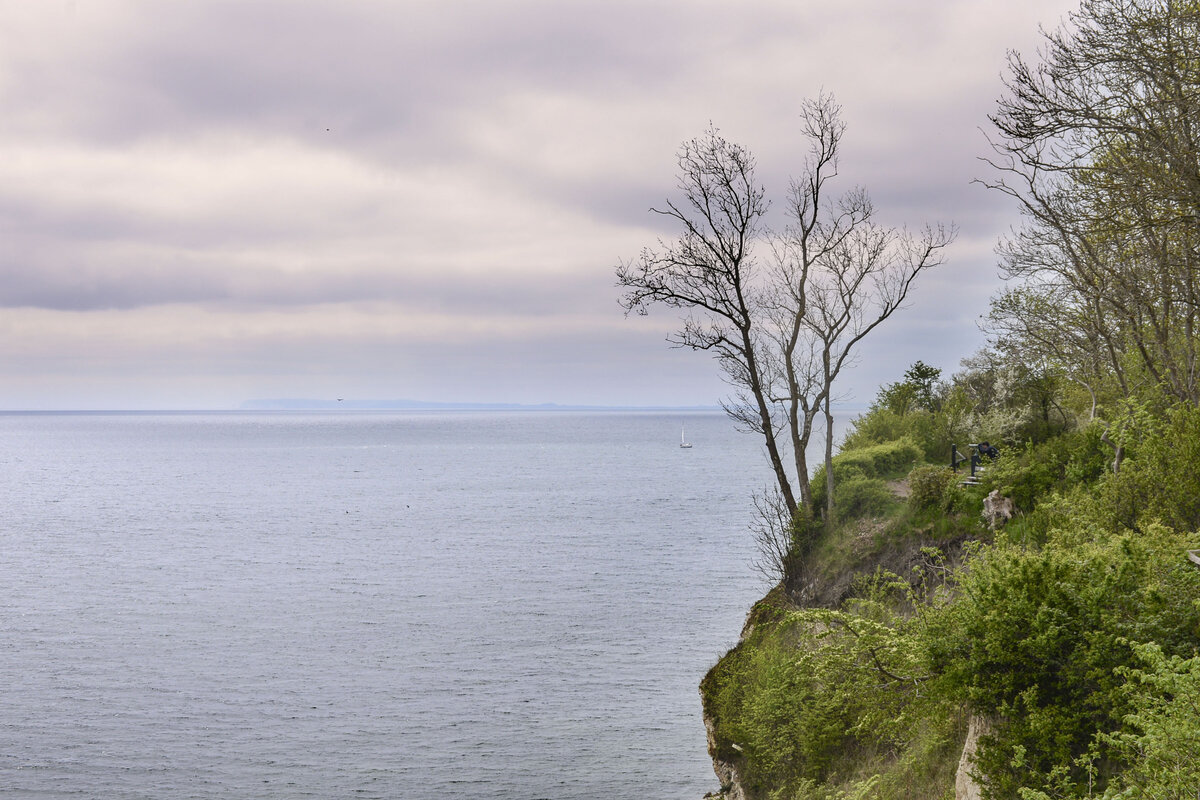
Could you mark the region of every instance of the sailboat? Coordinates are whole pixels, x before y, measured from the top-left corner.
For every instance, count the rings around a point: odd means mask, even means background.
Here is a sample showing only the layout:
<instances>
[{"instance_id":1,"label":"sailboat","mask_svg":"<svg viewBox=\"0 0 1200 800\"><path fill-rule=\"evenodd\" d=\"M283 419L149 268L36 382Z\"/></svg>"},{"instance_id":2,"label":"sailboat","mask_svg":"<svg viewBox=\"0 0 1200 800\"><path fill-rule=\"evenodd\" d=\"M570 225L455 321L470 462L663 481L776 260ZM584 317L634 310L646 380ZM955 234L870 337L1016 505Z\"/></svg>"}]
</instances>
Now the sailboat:
<instances>
[{"instance_id":1,"label":"sailboat","mask_svg":"<svg viewBox=\"0 0 1200 800\"><path fill-rule=\"evenodd\" d=\"M681 439L680 448L691 448L692 444L686 441L684 428L681 424Z\"/></svg>"}]
</instances>

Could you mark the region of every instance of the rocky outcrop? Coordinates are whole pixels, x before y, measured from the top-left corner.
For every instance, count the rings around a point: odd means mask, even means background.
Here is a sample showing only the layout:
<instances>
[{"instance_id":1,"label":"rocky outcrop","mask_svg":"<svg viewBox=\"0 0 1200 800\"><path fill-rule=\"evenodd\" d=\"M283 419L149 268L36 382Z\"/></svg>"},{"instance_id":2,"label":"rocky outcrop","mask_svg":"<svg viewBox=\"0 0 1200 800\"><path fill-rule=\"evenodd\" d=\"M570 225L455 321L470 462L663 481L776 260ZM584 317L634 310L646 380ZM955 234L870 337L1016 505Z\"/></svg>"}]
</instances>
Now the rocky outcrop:
<instances>
[{"instance_id":1,"label":"rocky outcrop","mask_svg":"<svg viewBox=\"0 0 1200 800\"><path fill-rule=\"evenodd\" d=\"M955 789L955 800L981 800L982 796L981 787L972 772L973 766L972 762L978 747L980 737L987 732L988 726L987 721L981 717L972 715L969 720L967 735L956 776Z\"/></svg>"},{"instance_id":2,"label":"rocky outcrop","mask_svg":"<svg viewBox=\"0 0 1200 800\"><path fill-rule=\"evenodd\" d=\"M984 499L982 515L992 530L996 530L1011 519L1015 513L1015 507L1012 499L1001 496L999 490L994 490Z\"/></svg>"},{"instance_id":3,"label":"rocky outcrop","mask_svg":"<svg viewBox=\"0 0 1200 800\"><path fill-rule=\"evenodd\" d=\"M715 739L715 731L712 719L705 713L704 720L707 736L708 750L712 759L715 773L722 789L717 793L710 793L704 796L710 800L746 800L746 793L741 783L737 764L721 758L717 754L718 750Z\"/></svg>"}]
</instances>

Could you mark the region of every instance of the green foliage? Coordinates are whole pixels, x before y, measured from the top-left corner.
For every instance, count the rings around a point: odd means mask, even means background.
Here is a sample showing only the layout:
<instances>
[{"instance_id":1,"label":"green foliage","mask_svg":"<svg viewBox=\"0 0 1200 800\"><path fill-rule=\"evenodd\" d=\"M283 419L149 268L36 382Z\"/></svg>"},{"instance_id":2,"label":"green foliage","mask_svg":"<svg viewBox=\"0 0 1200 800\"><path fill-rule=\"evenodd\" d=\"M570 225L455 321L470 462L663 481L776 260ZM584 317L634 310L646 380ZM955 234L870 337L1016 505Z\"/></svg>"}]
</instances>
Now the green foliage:
<instances>
[{"instance_id":1,"label":"green foliage","mask_svg":"<svg viewBox=\"0 0 1200 800\"><path fill-rule=\"evenodd\" d=\"M801 569L802 580L846 587L845 570L862 569L884 547L909 548L934 540L959 542L979 529L980 492L998 489L1023 511L987 544L967 548L962 566L938 562L940 580L918 591L921 581L880 574L855 582L855 600L841 608L756 612L754 633L712 669L703 686L705 708L714 719L718 755L737 762L752 796L762 800L947 799L953 796L953 777L967 712L983 715L992 724L978 751L975 768L986 776L989 800L1194 798L1200 784L1200 571L1183 554L1200 543L1200 409L1151 396L1124 405L1105 422L1004 447L1000 459L987 463L983 487L964 490L946 467L918 465L931 441L978 441L988 429L956 437L994 412L974 410L967 386L945 393L939 411L876 408L860 419L833 464L838 518L888 513L895 507L884 481L908 473L908 505L884 523L838 528L807 519ZM1111 474L1114 450L1104 436L1126 447L1120 473ZM988 401L1016 395L995 375ZM824 468L813 477L814 494L824 502ZM1049 383L1021 389L1030 397L1049 387Z\"/></svg>"},{"instance_id":2,"label":"green foliage","mask_svg":"<svg viewBox=\"0 0 1200 800\"><path fill-rule=\"evenodd\" d=\"M901 417L918 410L934 412L940 409L941 401L938 391L938 380L942 371L918 361L905 372L904 380L883 386L878 392L874 406Z\"/></svg>"},{"instance_id":3,"label":"green foliage","mask_svg":"<svg viewBox=\"0 0 1200 800\"><path fill-rule=\"evenodd\" d=\"M1098 479L1106 467L1110 453L1100 438L1104 429L1099 425L1093 425L1080 431L1064 434L1037 444L1027 444L1022 450L1005 449L998 460L987 463L984 483L988 489L999 489L1002 495L1012 498L1019 510L1031 511L1040 499L1069 486L1090 483Z\"/></svg>"},{"instance_id":4,"label":"green foliage","mask_svg":"<svg viewBox=\"0 0 1200 800\"><path fill-rule=\"evenodd\" d=\"M1104 426L1100 423L1093 423L1076 432L1059 437L1068 442L1069 454L1063 475L1068 486L1090 485L1109 472L1114 453L1110 446L1102 441Z\"/></svg>"},{"instance_id":5,"label":"green foliage","mask_svg":"<svg viewBox=\"0 0 1200 800\"><path fill-rule=\"evenodd\" d=\"M877 478L897 477L908 471L921 457L920 449L912 440L905 438L856 449L845 449L833 459L836 480L839 468L858 468L865 477Z\"/></svg>"},{"instance_id":6,"label":"green foliage","mask_svg":"<svg viewBox=\"0 0 1200 800\"><path fill-rule=\"evenodd\" d=\"M902 413L898 410L903 404L892 401L888 394L881 395L869 411L855 419L842 445L843 451L858 449L903 438L911 439L920 449L924 460L934 463L949 463L951 444L964 446L968 443L982 440L1011 443L1033 436L1039 442L1051 430L1057 431L1063 425L1053 426L1029 423L1029 408L982 407L963 384L952 386L936 403L936 410L912 409Z\"/></svg>"},{"instance_id":7,"label":"green foliage","mask_svg":"<svg viewBox=\"0 0 1200 800\"><path fill-rule=\"evenodd\" d=\"M976 765L988 778L990 798L1016 797L1021 788L1061 794L1066 786L1081 793L1092 779L1103 783L1104 775L1088 775L1086 766L1096 759L1116 769L1123 755L1110 745L1094 745L1097 735L1122 728L1132 706L1120 672L1135 662L1130 642L1157 641L1169 654L1189 653L1200 630L1200 610L1193 599L1200 595L1200 572L1183 557L1188 538L1159 526L1147 536L1105 536L1092 527L1063 532L1039 551L1003 542L980 552L962 578L960 599L943 607L927 641L932 663L948 691L966 701L974 711L996 718L992 734L983 738Z\"/></svg>"},{"instance_id":8,"label":"green foliage","mask_svg":"<svg viewBox=\"0 0 1200 800\"><path fill-rule=\"evenodd\" d=\"M814 677L803 673L797 665L797 650L816 634L815 622L793 616L774 625L757 627L751 636L721 660L706 676L701 688L707 713L717 722L714 729L717 756L729 760L745 760L743 779L750 790L761 792L771 788L798 787L803 780L822 780L836 755L849 743L848 731L852 723L845 709L829 701Z\"/></svg>"},{"instance_id":9,"label":"green foliage","mask_svg":"<svg viewBox=\"0 0 1200 800\"><path fill-rule=\"evenodd\" d=\"M898 413L888 408L876 407L852 421L850 430L841 445L842 452L861 449L875 445L907 438L918 445L925 460L948 460L948 441L945 448L941 447L942 438L934 430L935 415L927 412Z\"/></svg>"},{"instance_id":10,"label":"green foliage","mask_svg":"<svg viewBox=\"0 0 1200 800\"><path fill-rule=\"evenodd\" d=\"M1156 643L1133 646L1138 666L1120 668L1119 673L1130 680L1124 687L1134 711L1125 717L1128 729L1101 736L1102 741L1113 748L1131 767L1122 774L1105 798L1136 800L1193 800L1200 795L1200 655L1185 659L1178 656L1167 656Z\"/></svg>"},{"instance_id":11,"label":"green foliage","mask_svg":"<svg viewBox=\"0 0 1200 800\"><path fill-rule=\"evenodd\" d=\"M833 460L835 491L835 515L840 520L883 515L896 504L894 495L883 479L898 477L908 471L921 454L916 444L907 438L899 440L841 452ZM812 483L814 505L819 509L824 507L827 494L825 466L823 464L815 470Z\"/></svg>"},{"instance_id":12,"label":"green foliage","mask_svg":"<svg viewBox=\"0 0 1200 800\"><path fill-rule=\"evenodd\" d=\"M701 686L706 710L715 721L715 744L719 757L740 762L746 785L752 793L783 798L937 798L921 775L943 783L950 767L906 764L901 767L902 781L896 775L862 774L861 765L877 763L880 754L894 754L918 742L920 751L951 762L957 759L957 717L950 706L920 690L927 677L922 648L916 645L914 624L894 611L895 601L907 593L907 583L883 572L863 583L862 596L844 611L817 609L788 612L771 624L761 625L712 669Z\"/></svg>"},{"instance_id":13,"label":"green foliage","mask_svg":"<svg viewBox=\"0 0 1200 800\"><path fill-rule=\"evenodd\" d=\"M915 468L910 472L907 479L910 491L909 504L916 511L944 510L948 508L952 490L959 480L959 475L948 467L940 467L929 465L923 465Z\"/></svg>"},{"instance_id":14,"label":"green foliage","mask_svg":"<svg viewBox=\"0 0 1200 800\"><path fill-rule=\"evenodd\" d=\"M904 474L921 456L919 448L910 439L902 438L898 440L853 449L845 448L832 459L835 484L835 491L839 491L842 484L853 480L894 478ZM821 464L814 472L812 483L816 504L819 508L824 502L826 479L825 465Z\"/></svg>"},{"instance_id":15,"label":"green foliage","mask_svg":"<svg viewBox=\"0 0 1200 800\"><path fill-rule=\"evenodd\" d=\"M901 541L919 536L923 541L956 542L966 538L988 535L981 516L983 495L978 488L960 485L964 475L944 466L922 465L913 469L906 478L909 492L906 509L891 527L889 539Z\"/></svg>"},{"instance_id":16,"label":"green foliage","mask_svg":"<svg viewBox=\"0 0 1200 800\"><path fill-rule=\"evenodd\" d=\"M836 487L835 512L837 519L851 519L880 516L886 513L895 503L895 496L885 483L876 479L863 478L846 482Z\"/></svg>"},{"instance_id":17,"label":"green foliage","mask_svg":"<svg viewBox=\"0 0 1200 800\"><path fill-rule=\"evenodd\" d=\"M920 407L930 411L937 411L939 403L936 391L941 370L925 364L918 359L905 373L905 383L915 388L916 402Z\"/></svg>"},{"instance_id":18,"label":"green foliage","mask_svg":"<svg viewBox=\"0 0 1200 800\"><path fill-rule=\"evenodd\" d=\"M1105 485L1105 502L1113 510L1113 522L1137 530L1150 520L1159 520L1179 530L1200 528L1200 408L1184 404L1178 404L1158 414L1132 413L1122 435L1129 448L1129 453L1119 474L1108 479Z\"/></svg>"}]
</instances>

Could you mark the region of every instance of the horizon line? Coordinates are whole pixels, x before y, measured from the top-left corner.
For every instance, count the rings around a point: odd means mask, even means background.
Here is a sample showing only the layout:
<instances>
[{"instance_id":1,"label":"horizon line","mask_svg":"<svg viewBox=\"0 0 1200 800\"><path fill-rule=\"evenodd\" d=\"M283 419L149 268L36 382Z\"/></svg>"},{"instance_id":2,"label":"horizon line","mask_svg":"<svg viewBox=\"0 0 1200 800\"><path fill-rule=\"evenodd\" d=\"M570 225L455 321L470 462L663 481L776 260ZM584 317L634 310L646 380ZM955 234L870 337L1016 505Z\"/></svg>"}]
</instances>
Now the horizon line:
<instances>
[{"instance_id":1,"label":"horizon line","mask_svg":"<svg viewBox=\"0 0 1200 800\"><path fill-rule=\"evenodd\" d=\"M61 408L18 408L0 409L0 414L106 414L136 413L157 414L182 413L246 413L276 411L340 411L355 412L378 411L646 411L721 412L724 408L719 404L640 404L566 403L548 402L536 403L382 400L280 398L246 400L237 406L217 407L83 407ZM866 411L868 404L849 403L840 405L841 411Z\"/></svg>"}]
</instances>

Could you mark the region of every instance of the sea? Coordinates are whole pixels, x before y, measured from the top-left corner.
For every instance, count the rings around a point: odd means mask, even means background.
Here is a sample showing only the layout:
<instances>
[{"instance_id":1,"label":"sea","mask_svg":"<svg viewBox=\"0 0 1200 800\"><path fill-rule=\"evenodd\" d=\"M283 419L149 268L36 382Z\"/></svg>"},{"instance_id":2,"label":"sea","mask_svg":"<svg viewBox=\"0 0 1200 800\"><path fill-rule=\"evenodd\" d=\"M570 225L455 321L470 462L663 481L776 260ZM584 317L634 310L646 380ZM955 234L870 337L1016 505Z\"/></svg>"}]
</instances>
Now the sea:
<instances>
[{"instance_id":1,"label":"sea","mask_svg":"<svg viewBox=\"0 0 1200 800\"><path fill-rule=\"evenodd\" d=\"M487 798L491 800L594 800L625 797L697 800L718 788L708 756L697 685L708 668L736 641L747 611L768 586L753 565L752 498L771 478L760 443L718 412L406 411L402 412L12 413L0 415L0 797L173 800L188 798Z\"/></svg>"}]
</instances>

